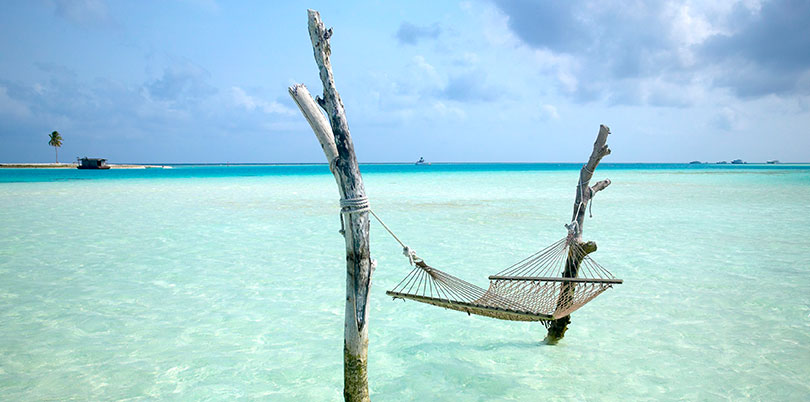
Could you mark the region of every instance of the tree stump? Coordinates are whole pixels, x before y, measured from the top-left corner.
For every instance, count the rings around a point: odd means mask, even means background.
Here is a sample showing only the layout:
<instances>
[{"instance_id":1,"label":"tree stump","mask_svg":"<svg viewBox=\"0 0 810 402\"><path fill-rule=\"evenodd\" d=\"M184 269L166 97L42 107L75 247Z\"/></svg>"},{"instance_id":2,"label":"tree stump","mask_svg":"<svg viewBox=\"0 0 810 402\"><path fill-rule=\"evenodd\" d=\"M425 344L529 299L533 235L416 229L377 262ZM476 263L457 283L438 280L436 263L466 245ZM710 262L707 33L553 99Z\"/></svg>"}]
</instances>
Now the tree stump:
<instances>
[{"instance_id":1,"label":"tree stump","mask_svg":"<svg viewBox=\"0 0 810 402\"><path fill-rule=\"evenodd\" d=\"M584 219L588 204L596 193L608 187L611 183L609 179L600 181L591 186L589 184L595 169L603 157L609 155L611 151L606 143L610 131L608 127L600 124L600 129L593 147L591 155L586 164L581 168L576 191L573 216L570 224L565 226L569 229L569 241L579 245L583 252L579 253L573 252L574 247L569 247L569 252L562 277L576 278L582 260L589 254L598 250L595 242L583 242L582 237ZM547 335L544 342L548 344L555 344L563 338L571 319L570 315L552 321L548 327ZM561 288L560 300L566 299L562 295L573 293L576 283L566 283Z\"/></svg>"},{"instance_id":2,"label":"tree stump","mask_svg":"<svg viewBox=\"0 0 810 402\"><path fill-rule=\"evenodd\" d=\"M329 41L333 29L325 29L318 12L314 10L308 10L308 28L315 58L323 88L323 96L313 100L306 88L300 84L290 87L289 91L316 134L337 183L341 199L341 220L346 249L346 297L344 327L344 400L349 401L369 401L367 368L368 346L368 300L371 277L375 264L370 256L368 202L356 157L342 101L335 85L330 59L331 51ZM315 105L315 101L327 112L329 125L321 112Z\"/></svg>"}]
</instances>

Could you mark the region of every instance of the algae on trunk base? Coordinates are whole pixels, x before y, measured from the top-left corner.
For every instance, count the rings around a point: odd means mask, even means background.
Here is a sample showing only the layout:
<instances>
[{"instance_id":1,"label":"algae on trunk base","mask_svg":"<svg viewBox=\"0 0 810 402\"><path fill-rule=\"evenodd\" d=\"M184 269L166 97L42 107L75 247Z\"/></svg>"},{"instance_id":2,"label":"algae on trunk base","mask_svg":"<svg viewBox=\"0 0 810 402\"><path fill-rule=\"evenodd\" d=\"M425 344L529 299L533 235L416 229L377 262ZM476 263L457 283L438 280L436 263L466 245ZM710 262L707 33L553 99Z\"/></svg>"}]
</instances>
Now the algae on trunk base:
<instances>
[{"instance_id":1,"label":"algae on trunk base","mask_svg":"<svg viewBox=\"0 0 810 402\"><path fill-rule=\"evenodd\" d=\"M361 402L369 401L367 364L367 356L357 355L351 354L344 343L344 401Z\"/></svg>"}]
</instances>

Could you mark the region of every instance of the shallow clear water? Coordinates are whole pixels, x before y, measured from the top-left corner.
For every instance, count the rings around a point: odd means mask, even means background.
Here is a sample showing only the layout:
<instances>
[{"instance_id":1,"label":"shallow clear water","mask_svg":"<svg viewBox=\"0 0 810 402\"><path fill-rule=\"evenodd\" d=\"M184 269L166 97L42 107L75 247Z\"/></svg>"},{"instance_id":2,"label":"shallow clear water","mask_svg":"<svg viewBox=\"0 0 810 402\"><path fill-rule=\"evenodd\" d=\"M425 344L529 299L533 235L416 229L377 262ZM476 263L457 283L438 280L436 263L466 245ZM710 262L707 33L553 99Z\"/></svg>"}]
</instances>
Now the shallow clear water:
<instances>
[{"instance_id":1,"label":"shallow clear water","mask_svg":"<svg viewBox=\"0 0 810 402\"><path fill-rule=\"evenodd\" d=\"M335 183L324 166L178 167L172 170L118 171L0 170L0 395L9 400L76 399L213 399L332 400L342 398L342 351L344 260ZM397 245L377 224L372 224L372 254L378 261L371 297L369 377L374 400L711 399L807 400L810 394L810 170L807 166L692 167L683 165L605 165L595 175L614 182L594 199L593 218L585 221L585 237L600 244L594 259L625 281L575 313L566 338L555 347L540 344L546 330L538 324L499 321L388 298L384 294L410 270ZM484 287L488 276L564 236L578 173L575 165L444 165L414 166L362 166L371 204L387 223L430 264Z\"/></svg>"}]
</instances>

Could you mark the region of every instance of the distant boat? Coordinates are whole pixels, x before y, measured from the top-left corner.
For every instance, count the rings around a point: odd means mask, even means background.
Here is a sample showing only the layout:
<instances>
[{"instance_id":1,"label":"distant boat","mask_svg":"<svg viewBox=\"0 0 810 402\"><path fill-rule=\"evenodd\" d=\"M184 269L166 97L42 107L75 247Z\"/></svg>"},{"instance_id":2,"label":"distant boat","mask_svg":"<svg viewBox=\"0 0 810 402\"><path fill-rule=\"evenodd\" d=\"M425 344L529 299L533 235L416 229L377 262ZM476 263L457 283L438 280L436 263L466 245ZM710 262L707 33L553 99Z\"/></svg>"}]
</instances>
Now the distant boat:
<instances>
[{"instance_id":1,"label":"distant boat","mask_svg":"<svg viewBox=\"0 0 810 402\"><path fill-rule=\"evenodd\" d=\"M768 164L776 164L780 163L779 160L769 160L765 162Z\"/></svg>"},{"instance_id":2,"label":"distant boat","mask_svg":"<svg viewBox=\"0 0 810 402\"><path fill-rule=\"evenodd\" d=\"M746 162L742 161L744 160L739 159L735 159L731 161L731 164L745 164Z\"/></svg>"},{"instance_id":3,"label":"distant boat","mask_svg":"<svg viewBox=\"0 0 810 402\"><path fill-rule=\"evenodd\" d=\"M430 165L430 163L425 161L423 157L419 157L421 158L414 164L417 165Z\"/></svg>"}]
</instances>

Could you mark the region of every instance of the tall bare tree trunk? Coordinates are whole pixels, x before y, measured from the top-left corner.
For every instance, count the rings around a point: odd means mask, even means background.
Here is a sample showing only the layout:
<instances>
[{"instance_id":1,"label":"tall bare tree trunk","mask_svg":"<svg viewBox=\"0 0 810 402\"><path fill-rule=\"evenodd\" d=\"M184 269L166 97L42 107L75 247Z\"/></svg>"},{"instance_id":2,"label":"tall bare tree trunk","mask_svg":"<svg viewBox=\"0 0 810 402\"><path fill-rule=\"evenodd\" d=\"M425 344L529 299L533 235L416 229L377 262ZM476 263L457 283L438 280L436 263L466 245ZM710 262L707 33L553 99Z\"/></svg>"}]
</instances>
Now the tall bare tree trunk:
<instances>
[{"instance_id":1,"label":"tall bare tree trunk","mask_svg":"<svg viewBox=\"0 0 810 402\"><path fill-rule=\"evenodd\" d=\"M342 101L335 86L330 59L331 51L329 41L333 29L325 29L318 12L314 10L308 10L308 26L316 63L318 67L323 87L323 97L316 100L330 118L328 124L305 87L300 84L290 87L289 91L313 129L322 147L338 186L341 198L341 218L346 249L346 297L344 331L344 400L349 401L369 401L367 367L368 345L368 300L371 277L375 263L370 257L368 204L351 137Z\"/></svg>"},{"instance_id":2,"label":"tall bare tree trunk","mask_svg":"<svg viewBox=\"0 0 810 402\"><path fill-rule=\"evenodd\" d=\"M603 157L609 155L611 151L606 143L610 131L608 127L600 124L600 129L593 147L592 153L587 163L581 168L575 197L574 210L571 222L568 226L570 241L578 245L582 252L576 252L574 247L569 247L569 252L566 262L564 271L562 276L573 278L577 277L580 265L585 256L597 250L597 244L591 241L585 243L582 239L583 227L585 215L588 205L595 193L604 189L612 183L608 179L598 182L592 186L588 186L595 169ZM569 315L552 321L548 329L545 342L549 344L555 344L563 338L571 319ZM576 284L570 282L562 285L560 300L564 299L563 294L573 292Z\"/></svg>"}]
</instances>

